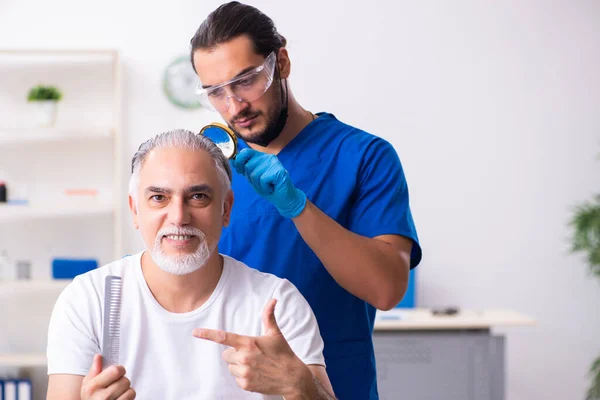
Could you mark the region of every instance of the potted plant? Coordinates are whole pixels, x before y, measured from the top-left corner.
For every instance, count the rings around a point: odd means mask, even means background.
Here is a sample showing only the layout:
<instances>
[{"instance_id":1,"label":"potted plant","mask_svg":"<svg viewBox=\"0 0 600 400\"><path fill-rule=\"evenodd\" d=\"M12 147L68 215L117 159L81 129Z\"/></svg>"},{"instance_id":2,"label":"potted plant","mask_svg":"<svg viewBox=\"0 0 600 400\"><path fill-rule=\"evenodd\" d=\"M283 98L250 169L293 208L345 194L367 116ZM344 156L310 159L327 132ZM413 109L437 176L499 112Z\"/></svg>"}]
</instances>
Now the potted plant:
<instances>
[{"instance_id":1,"label":"potted plant","mask_svg":"<svg viewBox=\"0 0 600 400\"><path fill-rule=\"evenodd\" d=\"M35 107L36 120L39 126L49 127L55 124L57 109L57 104L62 98L62 92L54 86L38 85L32 88L31 88L28 94L28 102L32 103Z\"/></svg>"},{"instance_id":2,"label":"potted plant","mask_svg":"<svg viewBox=\"0 0 600 400\"><path fill-rule=\"evenodd\" d=\"M582 204L577 207L569 225L573 228L572 249L573 252L580 252L584 253L592 275L600 278L600 193L590 201ZM593 363L590 369L591 383L585 400L600 400L600 356Z\"/></svg>"}]
</instances>

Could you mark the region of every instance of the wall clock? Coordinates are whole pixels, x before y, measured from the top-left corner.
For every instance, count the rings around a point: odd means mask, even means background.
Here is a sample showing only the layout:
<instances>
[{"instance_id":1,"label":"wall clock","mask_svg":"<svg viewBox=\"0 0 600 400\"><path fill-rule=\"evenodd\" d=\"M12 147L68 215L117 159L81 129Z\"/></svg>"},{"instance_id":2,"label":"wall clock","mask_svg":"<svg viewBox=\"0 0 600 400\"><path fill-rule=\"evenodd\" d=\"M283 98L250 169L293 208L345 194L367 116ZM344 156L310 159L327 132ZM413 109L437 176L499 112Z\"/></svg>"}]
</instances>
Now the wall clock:
<instances>
[{"instance_id":1,"label":"wall clock","mask_svg":"<svg viewBox=\"0 0 600 400\"><path fill-rule=\"evenodd\" d=\"M177 58L167 66L164 73L163 80L163 88L166 95L170 102L179 107L187 109L195 109L201 107L196 94L196 87L198 82L198 78L192 66L189 56L182 56Z\"/></svg>"}]
</instances>

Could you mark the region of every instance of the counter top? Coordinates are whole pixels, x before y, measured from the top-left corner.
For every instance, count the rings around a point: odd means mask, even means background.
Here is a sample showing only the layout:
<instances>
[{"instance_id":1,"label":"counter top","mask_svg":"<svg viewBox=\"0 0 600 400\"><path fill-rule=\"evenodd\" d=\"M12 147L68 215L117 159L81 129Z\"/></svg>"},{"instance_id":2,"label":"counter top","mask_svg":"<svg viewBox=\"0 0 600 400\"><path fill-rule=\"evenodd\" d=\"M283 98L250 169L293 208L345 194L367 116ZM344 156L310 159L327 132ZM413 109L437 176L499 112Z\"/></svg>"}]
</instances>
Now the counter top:
<instances>
[{"instance_id":1,"label":"counter top","mask_svg":"<svg viewBox=\"0 0 600 400\"><path fill-rule=\"evenodd\" d=\"M507 326L531 326L536 324L536 320L512 310L495 309L485 310L459 310L458 314L450 315L434 315L430 309L418 309L395 309L388 311L377 311L374 327L375 331L425 330L452 330L475 329L490 329L494 327Z\"/></svg>"}]
</instances>

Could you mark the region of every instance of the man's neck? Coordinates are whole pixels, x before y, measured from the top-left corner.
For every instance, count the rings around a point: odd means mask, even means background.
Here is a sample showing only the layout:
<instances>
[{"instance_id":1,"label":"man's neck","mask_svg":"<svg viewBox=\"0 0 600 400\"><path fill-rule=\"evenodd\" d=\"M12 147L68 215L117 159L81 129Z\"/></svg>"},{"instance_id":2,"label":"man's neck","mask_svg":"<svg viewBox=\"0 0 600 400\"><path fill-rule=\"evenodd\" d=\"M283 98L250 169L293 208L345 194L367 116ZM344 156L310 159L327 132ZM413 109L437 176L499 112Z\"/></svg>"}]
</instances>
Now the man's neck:
<instances>
[{"instance_id":1,"label":"man's neck","mask_svg":"<svg viewBox=\"0 0 600 400\"><path fill-rule=\"evenodd\" d=\"M280 135L267 146L265 147L250 143L248 143L249 147L255 150L270 154L277 154L303 130L315 117L312 113L302 108L290 92L288 95L288 117L285 125Z\"/></svg>"},{"instance_id":2,"label":"man's neck","mask_svg":"<svg viewBox=\"0 0 600 400\"><path fill-rule=\"evenodd\" d=\"M152 259L148 251L143 252L141 263L143 275L148 286L152 294L160 305L169 312L178 313L190 312L202 306L209 298L213 292L221 276L223 269L223 259L216 248L205 265L199 269L189 274L183 275L174 275L161 270Z\"/></svg>"}]
</instances>

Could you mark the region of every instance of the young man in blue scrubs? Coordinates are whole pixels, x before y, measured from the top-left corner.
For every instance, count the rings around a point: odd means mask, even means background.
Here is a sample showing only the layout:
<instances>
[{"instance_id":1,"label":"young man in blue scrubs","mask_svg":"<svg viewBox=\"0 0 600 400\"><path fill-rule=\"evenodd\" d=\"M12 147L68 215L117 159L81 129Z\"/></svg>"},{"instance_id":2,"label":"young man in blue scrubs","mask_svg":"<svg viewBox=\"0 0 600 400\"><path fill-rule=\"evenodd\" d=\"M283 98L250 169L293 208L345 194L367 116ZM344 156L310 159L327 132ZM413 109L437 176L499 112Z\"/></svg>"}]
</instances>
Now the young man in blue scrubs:
<instances>
[{"instance_id":1,"label":"young man in blue scrubs","mask_svg":"<svg viewBox=\"0 0 600 400\"><path fill-rule=\"evenodd\" d=\"M372 337L375 309L388 310L400 302L406 290L409 270L420 262L421 251L409 205L408 188L399 158L391 145L382 139L343 123L330 113L315 114L302 108L294 98L287 80L291 64L284 37L278 33L272 20L254 7L233 2L220 6L201 24L191 41L191 59L201 82L198 92L204 105L217 111L240 138L240 152L232 163L236 171L232 185L235 201L228 228L224 230L220 243L221 251L255 268L290 280L307 299L315 314L325 343L324 352L328 373L336 395L341 399L378 399Z\"/></svg>"}]
</instances>

